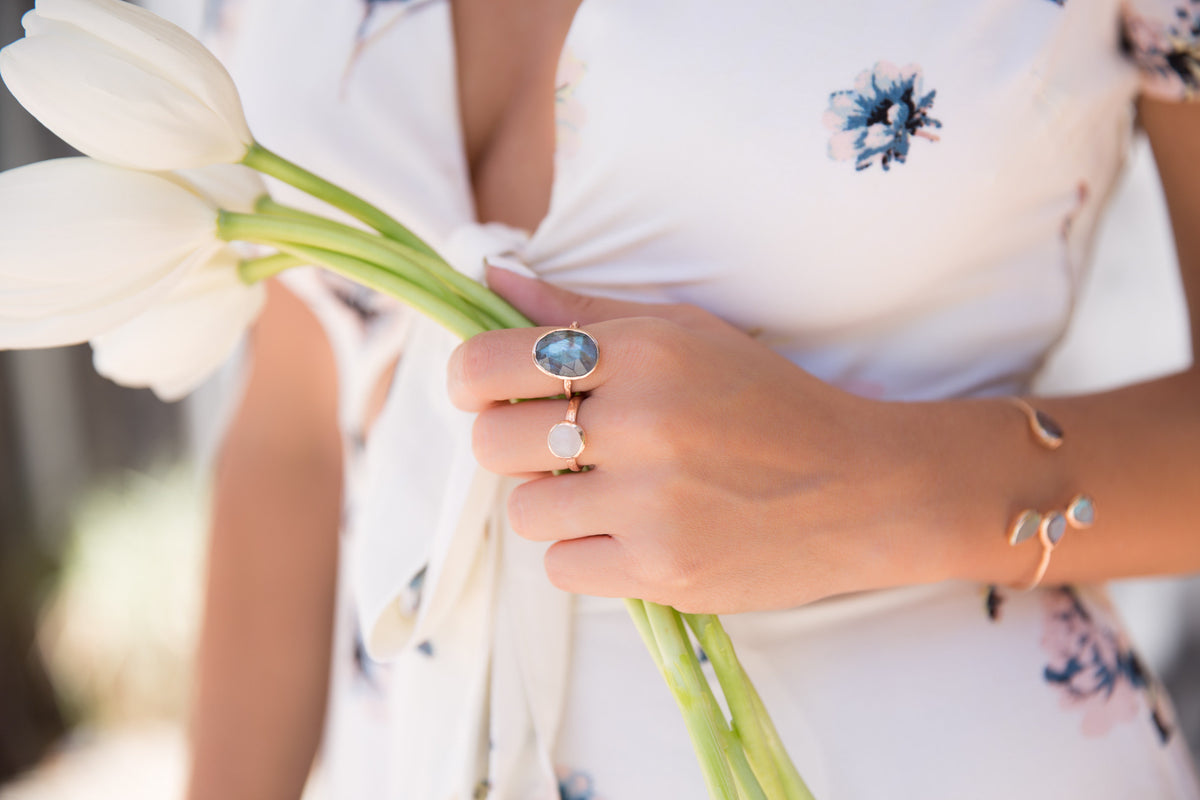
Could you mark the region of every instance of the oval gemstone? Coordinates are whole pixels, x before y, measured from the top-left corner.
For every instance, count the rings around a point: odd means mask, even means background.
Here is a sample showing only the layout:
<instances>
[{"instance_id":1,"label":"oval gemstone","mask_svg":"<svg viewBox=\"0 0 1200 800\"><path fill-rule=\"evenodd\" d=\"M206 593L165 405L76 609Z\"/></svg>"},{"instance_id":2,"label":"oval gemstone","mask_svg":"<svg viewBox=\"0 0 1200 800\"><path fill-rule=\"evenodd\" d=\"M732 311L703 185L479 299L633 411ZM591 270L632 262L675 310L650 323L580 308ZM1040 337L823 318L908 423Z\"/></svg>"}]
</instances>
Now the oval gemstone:
<instances>
[{"instance_id":1,"label":"oval gemstone","mask_svg":"<svg viewBox=\"0 0 1200 800\"><path fill-rule=\"evenodd\" d=\"M595 339L585 332L574 329L559 329L545 334L536 341L534 348L534 359L540 369L551 376L562 379L575 379L587 376L594 370L598 361L598 347Z\"/></svg>"},{"instance_id":2,"label":"oval gemstone","mask_svg":"<svg viewBox=\"0 0 1200 800\"><path fill-rule=\"evenodd\" d=\"M1046 539L1051 546L1057 545L1061 541L1067 529L1067 518L1061 513L1056 511L1049 513L1044 517L1042 527Z\"/></svg>"},{"instance_id":3,"label":"oval gemstone","mask_svg":"<svg viewBox=\"0 0 1200 800\"><path fill-rule=\"evenodd\" d=\"M550 450L556 457L567 459L577 457L585 448L585 434L582 428L576 424L564 421L553 426L548 434L547 441Z\"/></svg>"},{"instance_id":4,"label":"oval gemstone","mask_svg":"<svg viewBox=\"0 0 1200 800\"><path fill-rule=\"evenodd\" d=\"M1095 510L1094 503L1090 497L1083 495L1078 495L1071 503L1067 510L1068 521L1077 528L1085 528L1091 526L1095 520Z\"/></svg>"}]
</instances>

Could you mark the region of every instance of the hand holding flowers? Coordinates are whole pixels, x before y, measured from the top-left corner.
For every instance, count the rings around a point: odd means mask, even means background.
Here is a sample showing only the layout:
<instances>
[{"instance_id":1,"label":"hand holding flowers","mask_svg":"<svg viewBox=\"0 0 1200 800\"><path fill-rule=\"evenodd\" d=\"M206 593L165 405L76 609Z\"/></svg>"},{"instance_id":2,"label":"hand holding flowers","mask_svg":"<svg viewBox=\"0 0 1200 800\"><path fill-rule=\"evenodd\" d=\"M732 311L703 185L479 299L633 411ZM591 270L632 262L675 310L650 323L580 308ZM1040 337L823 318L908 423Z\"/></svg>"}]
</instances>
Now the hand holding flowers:
<instances>
[{"instance_id":1,"label":"hand holding flowers","mask_svg":"<svg viewBox=\"0 0 1200 800\"><path fill-rule=\"evenodd\" d=\"M725 613L793 607L839 593L943 578L945 565L918 559L915 530L925 524L927 540L935 526L915 517L906 522L887 510L904 508L923 480L903 444L885 432L904 429L903 406L858 398L818 380L751 337L696 306L652 305L582 296L493 267L488 282L537 322L560 326L576 320L601 342L605 354L593 373L573 383L587 397L578 412L589 437L584 459L595 472L549 476L563 465L545 447L545 432L563 417L564 400L548 399L511 404L509 398L553 396L555 381L528 367L530 348L545 328L482 333L459 346L449 365L449 392L458 407L478 414L474 428L475 454L481 465L496 473L532 477L509 495L509 518L516 532L533 541L554 542L545 556L548 575L562 589L582 594L642 598L681 609ZM895 535L907 525L915 529L912 538Z\"/></svg>"},{"instance_id":2,"label":"hand holding flowers","mask_svg":"<svg viewBox=\"0 0 1200 800\"><path fill-rule=\"evenodd\" d=\"M28 37L0 51L0 74L20 101L62 138L89 156L34 165L0 174L0 347L47 347L92 340L97 369L121 382L151 387L167 400L184 396L225 359L262 306L261 280L300 263L318 265L411 304L473 343L460 353L503 351L530 338L529 319L502 298L456 271L407 228L372 205L263 148L249 133L232 80L199 42L151 14L116 0L43 0L24 19ZM685 471L634 470L632 452L597 449L601 464L587 493L570 492L581 475L532 482L515 494L514 515L521 533L536 540L570 535L551 549L547 567L560 585L600 593L677 598L689 608L760 606L751 569L726 583L684 561L683 533L700 519L670 513L690 501L715 466L681 458ZM712 658L734 720L731 726L701 671L680 614L666 606L631 599L630 613L685 714L712 796L720 798L810 798L716 617L695 616L685 619ZM687 402L695 377L673 362L675 352L693 350L692 367L703 349L714 347L731 363L713 364L701 387L718 389L724 368L728 401L741 402L756 363L779 357L710 316L694 309L622 307L558 298L558 305L528 304L536 313L559 318L575 305L636 368L617 377L600 374L588 407L600 426L630 423L618 418L620 396L657 385L662 401L679 413L641 419L646 436L678 456L698 429L723 423L708 417L713 402ZM520 473L551 470L544 456L527 453L517 439L554 401L492 406L492 401L554 393L553 386L487 386L487 358L462 356L463 373L451 388L461 406L480 409L481 460L498 471ZM569 529L571 514L523 515L520 508L539 492L596 500L614 491L648 505L636 514L605 519L600 529ZM366 224L370 231L277 204L248 167L291 184ZM733 541L710 524L700 527L710 548L706 563ZM265 247L271 254L241 261L230 241ZM634 342L639 331L668 346L638 350ZM782 404L766 396L764 411L783 414ZM758 499L750 492L742 506L752 518ZM648 311L664 319L615 319ZM665 539L641 535L667 523ZM628 539L605 536L615 525L628 532ZM785 473L781 485L804 486ZM790 496L775 485L758 490ZM628 436L607 438L609 449Z\"/></svg>"}]
</instances>

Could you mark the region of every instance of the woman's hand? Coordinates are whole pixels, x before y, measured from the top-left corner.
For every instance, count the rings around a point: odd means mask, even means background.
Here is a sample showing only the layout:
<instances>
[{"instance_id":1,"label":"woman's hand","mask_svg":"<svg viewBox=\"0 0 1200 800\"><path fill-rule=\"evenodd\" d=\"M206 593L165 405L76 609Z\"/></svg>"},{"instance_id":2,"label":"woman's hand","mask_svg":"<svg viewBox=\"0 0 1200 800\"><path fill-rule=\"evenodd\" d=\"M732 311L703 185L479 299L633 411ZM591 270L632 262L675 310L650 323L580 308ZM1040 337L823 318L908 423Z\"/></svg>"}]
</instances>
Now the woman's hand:
<instances>
[{"instance_id":1,"label":"woman's hand","mask_svg":"<svg viewBox=\"0 0 1200 800\"><path fill-rule=\"evenodd\" d=\"M554 584L570 592L649 599L685 610L723 613L792 606L836 593L944 578L938 561L914 554L911 536L922 522L909 513L916 492L927 486L909 453L903 406L862 400L819 381L741 331L695 307L639 304L583 297L506 271L492 270L491 285L538 322L561 326L577 320L600 344L597 371L575 382L575 391L587 393L577 417L588 438L579 460L594 470L553 476L548 473L567 465L547 450L546 432L565 417L566 401L543 399L511 405L509 399L561 395L562 384L536 370L531 355L533 343L546 329L495 331L472 338L457 350L449 368L449 391L457 407L479 413L474 430L475 453L481 464L494 472L533 478L512 492L508 513L515 532L530 540L556 542L546 553L546 569Z\"/></svg>"}]
</instances>

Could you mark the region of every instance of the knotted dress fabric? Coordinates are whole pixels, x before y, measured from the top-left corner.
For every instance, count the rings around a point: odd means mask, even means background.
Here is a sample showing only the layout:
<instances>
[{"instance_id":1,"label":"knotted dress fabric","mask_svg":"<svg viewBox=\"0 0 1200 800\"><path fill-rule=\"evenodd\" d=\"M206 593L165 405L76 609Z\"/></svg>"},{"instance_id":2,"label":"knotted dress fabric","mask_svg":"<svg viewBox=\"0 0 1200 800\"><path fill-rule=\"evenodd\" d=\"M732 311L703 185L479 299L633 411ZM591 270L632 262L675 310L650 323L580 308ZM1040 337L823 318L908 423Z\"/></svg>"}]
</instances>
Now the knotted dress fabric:
<instances>
[{"instance_id":1,"label":"knotted dress fabric","mask_svg":"<svg viewBox=\"0 0 1200 800\"><path fill-rule=\"evenodd\" d=\"M398 771L414 776L413 797L445 798L468 797L484 779L500 797L551 797L557 788L551 756L560 717L570 642L570 596L551 586L541 565L545 547L516 538L507 523L501 491L509 482L478 467L470 448L473 416L449 407L445 392L445 363L458 340L436 324L422 318L413 320L385 408L370 436L365 458L366 487L350 522L354 546L350 574L370 657L395 663L397 712L413 720L434 719L439 730L455 731L450 741L430 735L428 725L409 725L393 756ZM454 230L439 250L460 271L481 281L485 262L530 274L518 258L527 238L523 233L500 225L467 224Z\"/></svg>"}]
</instances>

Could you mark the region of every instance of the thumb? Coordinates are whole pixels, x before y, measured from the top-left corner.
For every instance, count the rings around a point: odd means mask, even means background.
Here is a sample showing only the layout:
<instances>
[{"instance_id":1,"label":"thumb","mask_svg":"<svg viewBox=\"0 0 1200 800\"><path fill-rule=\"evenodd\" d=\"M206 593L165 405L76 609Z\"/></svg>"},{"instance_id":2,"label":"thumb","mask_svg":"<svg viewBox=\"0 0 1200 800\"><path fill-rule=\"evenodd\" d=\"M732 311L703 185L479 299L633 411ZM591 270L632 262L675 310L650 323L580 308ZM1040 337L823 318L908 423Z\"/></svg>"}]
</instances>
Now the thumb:
<instances>
[{"instance_id":1,"label":"thumb","mask_svg":"<svg viewBox=\"0 0 1200 800\"><path fill-rule=\"evenodd\" d=\"M538 279L525 276L504 268L488 265L486 275L488 285L537 325L567 326L573 322L585 325L616 318L635 316L661 316L657 306L578 294Z\"/></svg>"}]
</instances>

